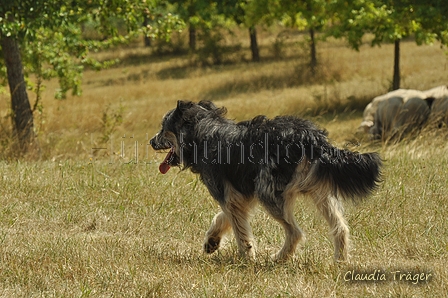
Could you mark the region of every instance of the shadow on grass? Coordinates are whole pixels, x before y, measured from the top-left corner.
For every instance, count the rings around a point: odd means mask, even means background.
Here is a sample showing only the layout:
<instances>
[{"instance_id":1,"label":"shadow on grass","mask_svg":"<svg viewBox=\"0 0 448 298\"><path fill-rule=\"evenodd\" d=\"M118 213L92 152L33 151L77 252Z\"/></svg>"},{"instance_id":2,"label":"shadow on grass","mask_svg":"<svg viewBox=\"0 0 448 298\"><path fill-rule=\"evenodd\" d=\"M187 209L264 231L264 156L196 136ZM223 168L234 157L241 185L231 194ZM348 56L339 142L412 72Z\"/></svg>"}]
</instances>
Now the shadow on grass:
<instances>
[{"instance_id":1,"label":"shadow on grass","mask_svg":"<svg viewBox=\"0 0 448 298\"><path fill-rule=\"evenodd\" d=\"M187 65L185 66L178 66L168 67L161 70L156 74L157 79L161 80L176 79L183 79L188 78L191 74L197 70L197 67Z\"/></svg>"},{"instance_id":2,"label":"shadow on grass","mask_svg":"<svg viewBox=\"0 0 448 298\"><path fill-rule=\"evenodd\" d=\"M270 274L280 271L284 272L286 271L292 273L301 272L305 274L315 274L320 272L324 273L333 272L336 277L339 267L333 263L331 258L324 258L319 254L315 253L311 253L307 255L299 254L284 262L276 262L272 261L268 252L260 251L257 255L257 260L249 260L240 256L235 248L223 249L210 255L196 251L177 252L172 250L161 250L160 247L152 247L147 249L146 254L154 263L162 262L178 266L184 266L200 268L203 274L210 274L224 270L228 271L231 270L243 272L247 271L252 272L262 272Z\"/></svg>"},{"instance_id":3,"label":"shadow on grass","mask_svg":"<svg viewBox=\"0 0 448 298\"><path fill-rule=\"evenodd\" d=\"M169 61L173 58L178 57L187 57L188 51L182 51L166 54L156 54L152 52L153 51L149 50L143 52L137 53L128 53L123 57L119 58L119 61L113 67L137 66L138 65L149 64L155 62L165 62Z\"/></svg>"},{"instance_id":4,"label":"shadow on grass","mask_svg":"<svg viewBox=\"0 0 448 298\"><path fill-rule=\"evenodd\" d=\"M339 72L328 68L324 66L318 66L313 73L312 71L307 63L298 63L294 66L283 70L281 69L275 71L269 74L254 74L250 76L236 76L232 79L224 82L219 86L210 90L205 92L202 99L210 100L223 99L239 94L254 92L258 92L261 90L277 90L302 86L320 84L318 85L333 84L340 80L341 76Z\"/></svg>"},{"instance_id":5,"label":"shadow on grass","mask_svg":"<svg viewBox=\"0 0 448 298\"><path fill-rule=\"evenodd\" d=\"M211 73L216 73L240 69L249 64L261 66L267 64L272 63L289 61L293 62L300 61L304 59L303 55L296 54L285 57L264 56L259 62L254 62L241 56L236 53L233 58L224 58L222 62L218 64L208 63L204 63L197 59L197 55L185 56L185 61L184 65L179 65L171 67L167 67L161 70L156 75L159 80L174 79L184 79L189 77L194 71L197 76L198 70L206 70L208 71L202 71L203 76L209 75Z\"/></svg>"},{"instance_id":6,"label":"shadow on grass","mask_svg":"<svg viewBox=\"0 0 448 298\"><path fill-rule=\"evenodd\" d=\"M371 96L367 96L359 97L351 96L347 98L331 97L323 99L315 96L315 102L314 106L307 109L303 111L302 115L310 117L318 117L328 121L332 121L337 114L340 120L349 119L355 115L359 118L362 118L362 114L366 106L371 100ZM296 109L300 109L299 105Z\"/></svg>"},{"instance_id":7,"label":"shadow on grass","mask_svg":"<svg viewBox=\"0 0 448 298\"><path fill-rule=\"evenodd\" d=\"M225 99L233 95L254 92L262 90L271 90L288 88L301 85L301 82L290 73L284 73L278 74L265 74L256 76L249 78L243 78L236 76L232 80L224 82L219 86L204 93L202 100L203 99L211 100L209 99L218 100Z\"/></svg>"}]
</instances>

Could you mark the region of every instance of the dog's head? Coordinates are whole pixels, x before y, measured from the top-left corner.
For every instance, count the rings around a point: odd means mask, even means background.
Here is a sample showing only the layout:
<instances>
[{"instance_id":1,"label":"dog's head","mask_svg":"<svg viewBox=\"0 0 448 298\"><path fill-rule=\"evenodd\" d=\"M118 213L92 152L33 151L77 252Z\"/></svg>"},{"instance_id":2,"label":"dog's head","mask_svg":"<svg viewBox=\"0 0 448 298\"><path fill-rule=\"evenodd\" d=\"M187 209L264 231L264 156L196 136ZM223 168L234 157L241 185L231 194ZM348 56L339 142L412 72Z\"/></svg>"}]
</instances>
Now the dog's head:
<instances>
[{"instance_id":1,"label":"dog's head","mask_svg":"<svg viewBox=\"0 0 448 298\"><path fill-rule=\"evenodd\" d=\"M198 104L190 101L178 101L176 108L166 113L162 120L161 130L149 141L154 150L169 150L163 161L159 166L159 170L163 175L169 170L171 166L180 166L183 161L181 154L181 145L186 137L190 134L194 132L194 127L197 122L204 118L212 116L220 116L226 113L225 108L217 108L211 101L200 101Z\"/></svg>"}]
</instances>

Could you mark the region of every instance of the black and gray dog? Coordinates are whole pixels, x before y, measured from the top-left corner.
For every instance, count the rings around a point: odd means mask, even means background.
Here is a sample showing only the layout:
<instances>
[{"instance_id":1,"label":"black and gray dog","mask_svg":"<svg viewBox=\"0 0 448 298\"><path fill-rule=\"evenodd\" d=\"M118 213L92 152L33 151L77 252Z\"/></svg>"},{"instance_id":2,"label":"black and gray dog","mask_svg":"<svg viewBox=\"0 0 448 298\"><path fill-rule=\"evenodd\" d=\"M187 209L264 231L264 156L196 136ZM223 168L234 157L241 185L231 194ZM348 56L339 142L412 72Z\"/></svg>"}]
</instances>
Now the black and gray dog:
<instances>
[{"instance_id":1,"label":"black and gray dog","mask_svg":"<svg viewBox=\"0 0 448 298\"><path fill-rule=\"evenodd\" d=\"M219 204L222 211L215 216L205 238L204 247L205 252L212 253L218 249L223 236L233 229L240 253L251 258L255 258L255 242L249 222L250 213L258 201L284 227L286 239L282 249L273 256L273 260L285 260L293 254L298 243L304 240L304 234L297 224L293 215L295 198L301 193L310 196L330 226L330 230L334 239L335 259L339 261L347 260L348 254L349 228L343 214L342 199L355 199L369 195L376 187L380 181L382 161L377 153L368 153L362 154L336 148L327 141L327 132L316 127L312 122L290 116L281 116L270 119L264 116L258 116L251 120L238 122L225 118L226 109L216 107L212 102L204 101L197 103L186 101L178 101L176 108L168 112L163 118L161 131L149 141L155 150L170 150L158 169L165 174L171 166L181 166L198 174L212 196Z\"/></svg>"}]
</instances>

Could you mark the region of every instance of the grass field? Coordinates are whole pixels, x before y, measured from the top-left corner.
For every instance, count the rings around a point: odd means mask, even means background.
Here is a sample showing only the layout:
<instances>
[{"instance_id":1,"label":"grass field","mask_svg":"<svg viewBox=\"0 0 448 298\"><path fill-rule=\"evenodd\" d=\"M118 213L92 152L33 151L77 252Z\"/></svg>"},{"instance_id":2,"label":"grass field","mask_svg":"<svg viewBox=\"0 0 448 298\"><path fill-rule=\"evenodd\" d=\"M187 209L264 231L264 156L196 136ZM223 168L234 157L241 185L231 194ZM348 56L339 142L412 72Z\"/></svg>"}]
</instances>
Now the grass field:
<instances>
[{"instance_id":1,"label":"grass field","mask_svg":"<svg viewBox=\"0 0 448 298\"><path fill-rule=\"evenodd\" d=\"M191 57L181 56L156 58L140 45L100 54L121 57L123 61L118 67L98 72L86 71L83 83L83 96L60 101L52 99L57 82L49 82L43 98L44 112L35 119L42 153L41 159L8 160L8 95L1 95L2 143L0 214L0 296L5 297L371 297L445 297L448 284L448 186L448 147L446 129L426 130L417 137L392 146L374 143L355 135L365 103L373 97L387 91L392 73L392 44L375 49L364 45L359 53L349 50L338 40L319 44L319 58L322 64L318 77L309 80L304 64L304 55L293 39L280 60L271 56L269 31L260 35L262 63L235 62L219 66L199 68L191 66ZM162 115L181 98L194 100L209 99L228 108L228 116L240 120L260 114L271 116L282 114L301 115L328 129L333 143L362 151L379 151L385 161L384 181L372 197L358 204L346 203L346 212L352 235L351 261L346 264L333 264L333 250L326 224L309 201L298 198L295 217L307 235L307 241L292 260L279 264L272 263L268 257L282 246L283 234L282 228L259 207L252 222L258 245L258 258L254 263L238 259L235 241L231 238L218 253L209 256L202 253L203 237L218 207L195 175L173 169L165 175L159 174L157 167L163 157L148 147L147 141L158 129ZM402 44L403 88L427 89L447 83L447 57L438 46L417 46L410 41ZM359 282L360 275L374 280ZM234 55L240 57L249 54L243 51Z\"/></svg>"}]
</instances>

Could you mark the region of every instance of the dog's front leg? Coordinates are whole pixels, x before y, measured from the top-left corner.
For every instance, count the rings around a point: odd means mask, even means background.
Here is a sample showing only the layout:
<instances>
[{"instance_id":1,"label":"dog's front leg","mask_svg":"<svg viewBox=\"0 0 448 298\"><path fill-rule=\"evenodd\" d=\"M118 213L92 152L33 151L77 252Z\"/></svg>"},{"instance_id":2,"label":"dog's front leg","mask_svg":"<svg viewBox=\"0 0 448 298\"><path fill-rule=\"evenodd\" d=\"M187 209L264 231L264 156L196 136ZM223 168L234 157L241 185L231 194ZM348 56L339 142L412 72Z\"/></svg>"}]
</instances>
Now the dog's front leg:
<instances>
[{"instance_id":1,"label":"dog's front leg","mask_svg":"<svg viewBox=\"0 0 448 298\"><path fill-rule=\"evenodd\" d=\"M229 182L225 182L223 186L224 191L222 195L214 193L214 187L210 192L220 204L222 211L215 216L209 229L206 234L204 245L204 251L207 253L212 253L218 249L223 236L232 229L233 229L240 254L251 259L255 259L255 241L249 221L252 210L256 204L256 201L254 197L246 197L236 190Z\"/></svg>"},{"instance_id":2,"label":"dog's front leg","mask_svg":"<svg viewBox=\"0 0 448 298\"><path fill-rule=\"evenodd\" d=\"M234 232L240 255L250 259L255 260L256 252L256 245L254 237L252 233L252 229L249 222L252 210L256 204L256 200L252 197L250 198L244 196L233 188L229 183L225 187L225 199L221 206L229 221Z\"/></svg>"},{"instance_id":3,"label":"dog's front leg","mask_svg":"<svg viewBox=\"0 0 448 298\"><path fill-rule=\"evenodd\" d=\"M248 214L240 210L230 209L229 215L231 224L233 229L239 252L241 256L255 261L256 253L256 245L254 237L252 233L252 229L249 223Z\"/></svg>"},{"instance_id":4,"label":"dog's front leg","mask_svg":"<svg viewBox=\"0 0 448 298\"><path fill-rule=\"evenodd\" d=\"M230 222L228 218L225 213L221 211L213 217L212 223L209 229L206 234L204 244L204 251L209 254L215 252L219 247L222 239L224 235L230 231L232 227Z\"/></svg>"},{"instance_id":5,"label":"dog's front leg","mask_svg":"<svg viewBox=\"0 0 448 298\"><path fill-rule=\"evenodd\" d=\"M215 252L219 247L223 237L233 228L240 255L251 259L255 259L255 242L248 219L248 214L239 209L234 206L224 207L225 211L222 211L216 214L209 229L206 233L204 244L204 251L209 254Z\"/></svg>"}]
</instances>

